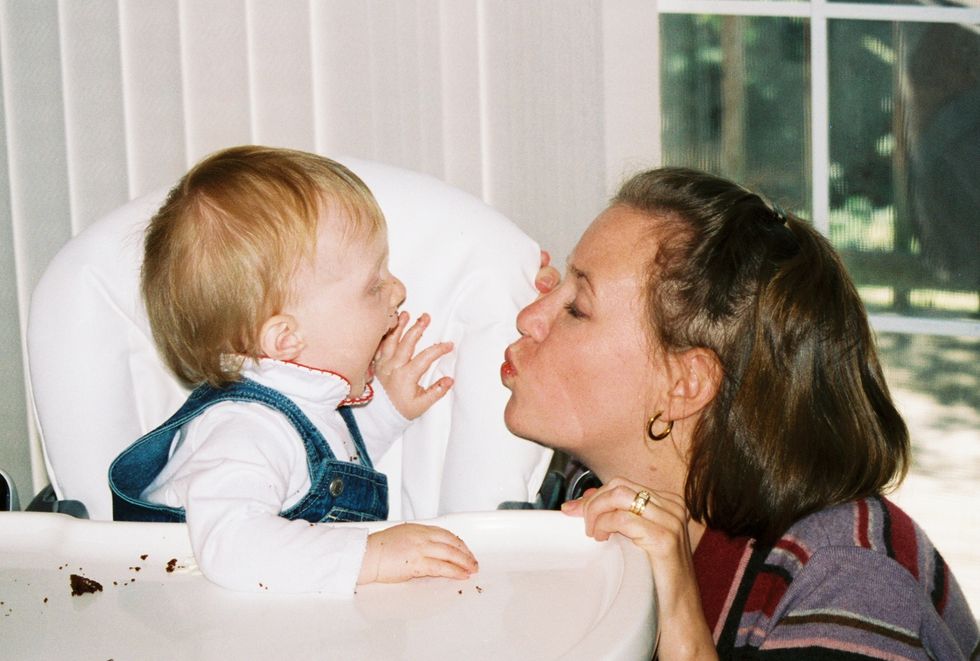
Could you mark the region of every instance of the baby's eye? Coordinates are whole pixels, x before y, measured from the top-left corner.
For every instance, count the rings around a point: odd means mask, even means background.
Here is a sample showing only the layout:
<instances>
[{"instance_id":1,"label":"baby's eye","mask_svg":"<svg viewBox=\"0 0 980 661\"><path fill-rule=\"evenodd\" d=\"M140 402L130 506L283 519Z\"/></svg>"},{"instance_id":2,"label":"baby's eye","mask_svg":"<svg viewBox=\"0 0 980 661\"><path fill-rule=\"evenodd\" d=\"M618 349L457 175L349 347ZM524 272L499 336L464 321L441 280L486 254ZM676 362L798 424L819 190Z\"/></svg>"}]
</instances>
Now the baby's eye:
<instances>
[{"instance_id":1,"label":"baby's eye","mask_svg":"<svg viewBox=\"0 0 980 661\"><path fill-rule=\"evenodd\" d=\"M576 319L583 319L588 317L576 306L574 301L565 304L564 308L568 314L572 317Z\"/></svg>"}]
</instances>

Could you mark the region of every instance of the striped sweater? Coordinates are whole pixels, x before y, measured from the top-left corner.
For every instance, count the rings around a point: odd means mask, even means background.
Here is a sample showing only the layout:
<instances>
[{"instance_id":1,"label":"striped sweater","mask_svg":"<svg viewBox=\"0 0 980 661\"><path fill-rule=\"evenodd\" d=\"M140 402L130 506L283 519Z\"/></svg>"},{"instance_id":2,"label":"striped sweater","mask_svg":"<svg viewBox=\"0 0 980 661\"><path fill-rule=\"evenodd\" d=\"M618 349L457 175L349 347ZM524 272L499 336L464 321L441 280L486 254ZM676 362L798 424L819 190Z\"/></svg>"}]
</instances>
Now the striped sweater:
<instances>
[{"instance_id":1,"label":"striped sweater","mask_svg":"<svg viewBox=\"0 0 980 661\"><path fill-rule=\"evenodd\" d=\"M869 498L841 505L807 516L792 526L773 547L763 548L747 538L731 538L720 532L707 530L696 549L694 560L704 611L721 659L824 659L957 660L978 657L978 628L964 596L945 562L922 531L905 513L885 498Z\"/></svg>"}]
</instances>

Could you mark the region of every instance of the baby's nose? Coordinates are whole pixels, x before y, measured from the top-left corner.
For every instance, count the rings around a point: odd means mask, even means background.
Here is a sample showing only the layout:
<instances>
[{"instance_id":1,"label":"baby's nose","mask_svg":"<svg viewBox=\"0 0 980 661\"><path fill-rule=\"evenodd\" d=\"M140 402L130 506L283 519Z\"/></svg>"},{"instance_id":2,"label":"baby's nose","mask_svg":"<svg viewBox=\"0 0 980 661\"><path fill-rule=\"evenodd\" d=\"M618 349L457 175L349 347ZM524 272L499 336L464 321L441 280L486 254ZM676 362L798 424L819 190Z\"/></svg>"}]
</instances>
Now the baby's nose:
<instances>
[{"instance_id":1,"label":"baby's nose","mask_svg":"<svg viewBox=\"0 0 980 661\"><path fill-rule=\"evenodd\" d=\"M406 288L402 281L395 276L392 276L393 281L393 285L391 289L391 305L394 307L398 307L404 303L406 296Z\"/></svg>"}]
</instances>

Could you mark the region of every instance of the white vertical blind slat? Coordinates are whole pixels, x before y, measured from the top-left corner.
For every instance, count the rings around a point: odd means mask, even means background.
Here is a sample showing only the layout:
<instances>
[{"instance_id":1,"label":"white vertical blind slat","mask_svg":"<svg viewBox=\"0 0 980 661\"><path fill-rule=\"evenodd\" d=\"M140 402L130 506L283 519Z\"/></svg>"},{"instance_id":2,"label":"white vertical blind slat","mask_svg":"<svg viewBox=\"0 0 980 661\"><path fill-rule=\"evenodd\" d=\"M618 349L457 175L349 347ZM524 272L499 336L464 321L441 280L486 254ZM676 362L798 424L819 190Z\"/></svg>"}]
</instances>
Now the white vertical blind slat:
<instances>
[{"instance_id":1,"label":"white vertical blind slat","mask_svg":"<svg viewBox=\"0 0 980 661\"><path fill-rule=\"evenodd\" d=\"M598 2L567 3L553 0L531 3L486 3L485 12L486 94L492 101L488 109L488 158L492 171L488 174L490 203L531 230L533 235L561 261L570 252L582 230L602 208L605 195L601 63L601 14Z\"/></svg>"},{"instance_id":2,"label":"white vertical blind slat","mask_svg":"<svg viewBox=\"0 0 980 661\"><path fill-rule=\"evenodd\" d=\"M0 401L0 465L13 479L16 487L23 492L32 491L31 465L40 465L40 456L37 463L31 460L31 447L36 447L36 443L30 443L24 375L23 339L19 297L19 282L17 274L14 243L6 130L0 133L0 312L0 369L8 377ZM0 66L0 126L6 126L5 104L6 94L4 67ZM2 28L6 18L3 5L0 5L0 50L6 41Z\"/></svg>"},{"instance_id":3,"label":"white vertical blind slat","mask_svg":"<svg viewBox=\"0 0 980 661\"><path fill-rule=\"evenodd\" d=\"M403 79L400 92L406 111L404 116L417 136L414 152L406 151L406 161L413 157L419 164L418 169L444 179L445 171L443 118L445 111L442 101L442 49L440 25L440 9L438 3L427 0L417 0L413 18L405 15L406 38L402 43L402 59L408 72L415 68L417 85L411 85L407 76Z\"/></svg>"},{"instance_id":4,"label":"white vertical blind slat","mask_svg":"<svg viewBox=\"0 0 980 661\"><path fill-rule=\"evenodd\" d=\"M659 165L661 157L659 89L660 85L659 20L656 0L604 0L602 8L603 100L604 120L606 192L611 195L628 176L637 171Z\"/></svg>"},{"instance_id":5,"label":"white vertical blind slat","mask_svg":"<svg viewBox=\"0 0 980 661\"><path fill-rule=\"evenodd\" d=\"M375 150L372 159L384 152L383 160L399 166L407 166L421 155L418 150L421 146L418 127L412 125L412 119L418 116L418 107L422 100L407 98L405 91L410 88L418 89L420 74L414 61L416 42L414 29L416 5L415 1L390 3L383 0L368 0L370 29L368 45L371 51L371 96L369 101L374 107L387 108L389 112L372 114Z\"/></svg>"},{"instance_id":6,"label":"white vertical blind slat","mask_svg":"<svg viewBox=\"0 0 980 661\"><path fill-rule=\"evenodd\" d=\"M119 34L119 19L115 0L93 0L83 3L62 0L59 4L61 45L69 187L72 212L72 229L74 234L128 199L128 190Z\"/></svg>"},{"instance_id":7,"label":"white vertical blind slat","mask_svg":"<svg viewBox=\"0 0 980 661\"><path fill-rule=\"evenodd\" d=\"M315 120L318 149L326 154L344 155L373 158L376 148L372 127L374 113L384 111L370 103L372 83L371 52L367 45L371 30L367 5L333 0L314 3L312 11L315 103L318 110Z\"/></svg>"},{"instance_id":8,"label":"white vertical blind slat","mask_svg":"<svg viewBox=\"0 0 980 661\"><path fill-rule=\"evenodd\" d=\"M484 195L483 187L481 125L483 117L480 93L480 32L477 0L441 0L439 26L441 48L439 67L441 82L442 125L444 177L447 182L478 196Z\"/></svg>"},{"instance_id":9,"label":"white vertical blind slat","mask_svg":"<svg viewBox=\"0 0 980 661\"><path fill-rule=\"evenodd\" d=\"M311 45L310 38L310 9L308 4L300 2L282 2L278 0L248 0L248 44L250 68L252 138L255 143L309 150L315 148Z\"/></svg>"},{"instance_id":10,"label":"white vertical blind slat","mask_svg":"<svg viewBox=\"0 0 980 661\"><path fill-rule=\"evenodd\" d=\"M180 16L185 116L189 165L210 152L232 145L252 142L250 77L249 72L250 54L247 47L246 6L241 0L180 0Z\"/></svg>"},{"instance_id":11,"label":"white vertical blind slat","mask_svg":"<svg viewBox=\"0 0 980 661\"><path fill-rule=\"evenodd\" d=\"M44 468L35 436L24 437L23 430L29 425L27 412L23 344L30 293L50 259L71 235L64 113L60 59L58 5L52 2L41 4L8 1L0 3L0 53L3 81L4 121L9 198L8 234L13 259L4 270L15 274L14 296L4 295L5 302L14 302L15 308L4 308L5 335L19 338L16 343L5 344L3 366L14 383L3 392L4 409L21 415L0 420L3 441L0 445L0 462L27 496L44 482Z\"/></svg>"},{"instance_id":12,"label":"white vertical blind slat","mask_svg":"<svg viewBox=\"0 0 980 661\"><path fill-rule=\"evenodd\" d=\"M436 5L430 1L389 3L384 0L372 0L368 5L369 32L367 45L370 50L370 105L387 111L371 114L374 149L371 158L441 176L444 168L442 153L441 109L438 73L439 44Z\"/></svg>"},{"instance_id":13,"label":"white vertical blind slat","mask_svg":"<svg viewBox=\"0 0 980 661\"><path fill-rule=\"evenodd\" d=\"M8 2L5 7L0 38L4 46L5 108L14 246L16 251L20 306L25 313L29 294L51 257L71 235L64 108L60 59L58 8L53 2L33 9L31 3ZM39 9L44 9L43 16L38 16Z\"/></svg>"},{"instance_id":14,"label":"white vertical blind slat","mask_svg":"<svg viewBox=\"0 0 980 661\"><path fill-rule=\"evenodd\" d=\"M180 176L187 164L181 64L181 40L177 2L133 2L119 0L121 62L129 189L131 198L170 184Z\"/></svg>"}]
</instances>

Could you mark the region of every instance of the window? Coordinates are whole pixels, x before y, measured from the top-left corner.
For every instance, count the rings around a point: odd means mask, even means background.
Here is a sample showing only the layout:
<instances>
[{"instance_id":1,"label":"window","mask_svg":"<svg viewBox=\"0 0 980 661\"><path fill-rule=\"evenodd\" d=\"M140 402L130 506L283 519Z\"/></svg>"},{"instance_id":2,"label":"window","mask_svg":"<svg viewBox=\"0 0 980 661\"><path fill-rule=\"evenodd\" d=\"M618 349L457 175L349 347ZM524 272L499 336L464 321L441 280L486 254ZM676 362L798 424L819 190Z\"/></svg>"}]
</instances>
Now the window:
<instances>
[{"instance_id":1,"label":"window","mask_svg":"<svg viewBox=\"0 0 980 661\"><path fill-rule=\"evenodd\" d=\"M660 24L663 163L699 167L743 182L814 223L841 252L871 315L890 386L913 437L913 472L894 497L928 532L956 572L976 612L980 612L980 564L973 550L980 541L976 508L962 506L980 476L980 0L932 2L829 2L825 0L660 0Z\"/></svg>"}]
</instances>

